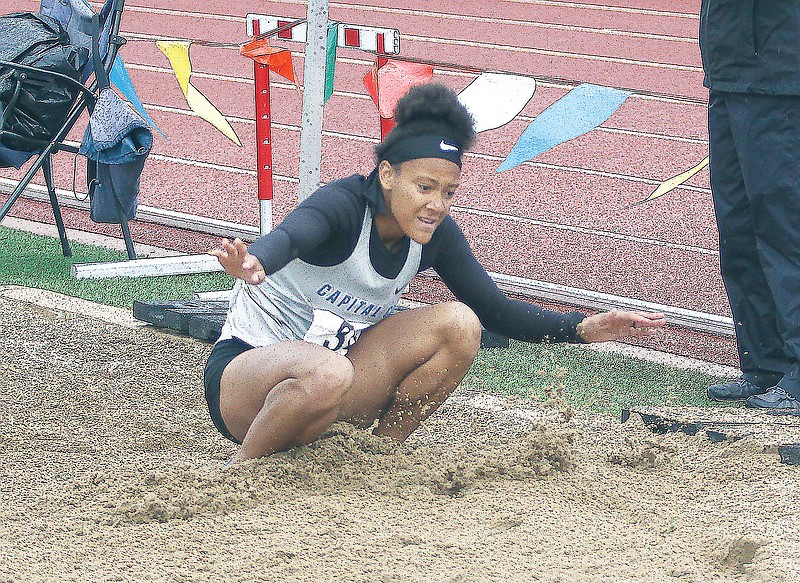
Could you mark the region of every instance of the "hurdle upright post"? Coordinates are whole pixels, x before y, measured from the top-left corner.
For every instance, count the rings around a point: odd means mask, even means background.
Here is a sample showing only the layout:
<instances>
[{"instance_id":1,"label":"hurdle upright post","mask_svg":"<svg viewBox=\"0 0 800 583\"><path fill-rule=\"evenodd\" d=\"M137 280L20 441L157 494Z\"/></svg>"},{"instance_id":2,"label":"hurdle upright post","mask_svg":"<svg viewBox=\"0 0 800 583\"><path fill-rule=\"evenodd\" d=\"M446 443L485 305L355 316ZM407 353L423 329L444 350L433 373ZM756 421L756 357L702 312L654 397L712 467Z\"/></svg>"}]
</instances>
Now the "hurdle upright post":
<instances>
[{"instance_id":1,"label":"hurdle upright post","mask_svg":"<svg viewBox=\"0 0 800 583\"><path fill-rule=\"evenodd\" d=\"M272 211L273 199L273 171L271 135L271 117L269 75L269 66L254 60L255 107L256 127L257 188L259 204L259 231L261 235L271 232L273 225ZM256 19L253 23L253 37L260 35L259 22Z\"/></svg>"}]
</instances>

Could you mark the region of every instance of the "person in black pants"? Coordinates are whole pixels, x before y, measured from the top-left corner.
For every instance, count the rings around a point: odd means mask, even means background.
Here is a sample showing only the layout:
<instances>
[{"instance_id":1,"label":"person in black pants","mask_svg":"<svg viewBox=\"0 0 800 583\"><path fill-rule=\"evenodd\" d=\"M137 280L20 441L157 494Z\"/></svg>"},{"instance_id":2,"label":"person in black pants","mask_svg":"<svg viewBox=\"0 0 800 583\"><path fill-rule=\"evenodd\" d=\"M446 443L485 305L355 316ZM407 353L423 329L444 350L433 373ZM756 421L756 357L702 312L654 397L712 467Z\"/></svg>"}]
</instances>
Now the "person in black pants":
<instances>
[{"instance_id":1,"label":"person in black pants","mask_svg":"<svg viewBox=\"0 0 800 583\"><path fill-rule=\"evenodd\" d=\"M708 387L709 398L719 401L746 400L746 406L800 415L800 4L783 0L703 0L700 18L700 45L709 97L708 118L711 186L719 236L721 270L734 320L742 376L731 382Z\"/></svg>"}]
</instances>

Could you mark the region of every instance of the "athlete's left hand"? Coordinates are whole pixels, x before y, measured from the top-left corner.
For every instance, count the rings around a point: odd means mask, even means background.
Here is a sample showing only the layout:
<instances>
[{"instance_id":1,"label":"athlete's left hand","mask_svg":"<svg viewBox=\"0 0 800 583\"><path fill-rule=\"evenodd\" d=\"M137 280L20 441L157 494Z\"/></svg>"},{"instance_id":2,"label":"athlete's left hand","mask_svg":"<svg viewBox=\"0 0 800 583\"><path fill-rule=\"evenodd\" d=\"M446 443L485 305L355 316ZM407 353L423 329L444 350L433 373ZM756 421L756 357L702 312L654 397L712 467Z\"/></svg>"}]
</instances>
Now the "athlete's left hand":
<instances>
[{"instance_id":1,"label":"athlete's left hand","mask_svg":"<svg viewBox=\"0 0 800 583\"><path fill-rule=\"evenodd\" d=\"M232 242L225 238L221 240L221 248L209 250L209 254L215 256L228 274L236 278L241 279L250 284L257 285L263 282L266 276L265 271L259 260L253 255L248 252L247 247L241 240L237 238Z\"/></svg>"},{"instance_id":2,"label":"athlete's left hand","mask_svg":"<svg viewBox=\"0 0 800 583\"><path fill-rule=\"evenodd\" d=\"M615 308L608 312L600 313L586 318L577 326L578 333L582 339L588 342L599 342L615 340L626 337L639 336L651 336L656 333L658 328L662 328L665 324L664 314L660 313L637 311L621 311Z\"/></svg>"}]
</instances>

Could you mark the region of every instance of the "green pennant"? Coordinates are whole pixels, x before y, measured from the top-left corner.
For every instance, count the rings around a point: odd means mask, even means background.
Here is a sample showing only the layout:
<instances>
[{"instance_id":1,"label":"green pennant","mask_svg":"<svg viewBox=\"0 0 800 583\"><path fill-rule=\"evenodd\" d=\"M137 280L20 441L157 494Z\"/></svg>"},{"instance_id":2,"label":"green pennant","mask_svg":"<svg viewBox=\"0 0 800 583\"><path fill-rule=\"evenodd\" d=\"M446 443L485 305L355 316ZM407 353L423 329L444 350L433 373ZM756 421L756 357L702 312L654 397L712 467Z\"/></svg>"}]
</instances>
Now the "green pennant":
<instances>
[{"instance_id":1,"label":"green pennant","mask_svg":"<svg viewBox=\"0 0 800 583\"><path fill-rule=\"evenodd\" d=\"M335 63L338 43L338 22L329 22L328 26L326 50L325 84L324 99L324 104L329 99L333 92L334 84Z\"/></svg>"}]
</instances>

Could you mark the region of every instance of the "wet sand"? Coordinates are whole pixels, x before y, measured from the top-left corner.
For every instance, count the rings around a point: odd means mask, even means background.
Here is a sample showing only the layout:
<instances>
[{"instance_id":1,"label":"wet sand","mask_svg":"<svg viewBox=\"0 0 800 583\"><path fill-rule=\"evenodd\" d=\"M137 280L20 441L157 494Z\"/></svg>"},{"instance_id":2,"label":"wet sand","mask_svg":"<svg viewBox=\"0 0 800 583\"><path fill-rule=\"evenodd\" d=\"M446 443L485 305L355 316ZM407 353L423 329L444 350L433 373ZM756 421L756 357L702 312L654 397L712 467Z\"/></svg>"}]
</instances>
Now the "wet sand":
<instances>
[{"instance_id":1,"label":"wet sand","mask_svg":"<svg viewBox=\"0 0 800 583\"><path fill-rule=\"evenodd\" d=\"M800 468L781 463L767 434L714 444L703 435L654 434L635 417L624 424L607 417L571 412L558 405L512 401L463 388L405 444L399 445L340 424L313 445L221 470L235 448L214 431L201 394L202 367L211 346L111 317L100 309L81 314L0 296L0 325L6 345L0 368L0 581L494 581L800 581Z\"/></svg>"}]
</instances>

